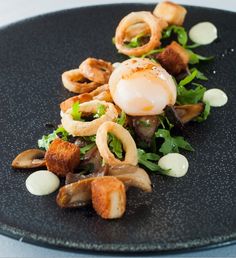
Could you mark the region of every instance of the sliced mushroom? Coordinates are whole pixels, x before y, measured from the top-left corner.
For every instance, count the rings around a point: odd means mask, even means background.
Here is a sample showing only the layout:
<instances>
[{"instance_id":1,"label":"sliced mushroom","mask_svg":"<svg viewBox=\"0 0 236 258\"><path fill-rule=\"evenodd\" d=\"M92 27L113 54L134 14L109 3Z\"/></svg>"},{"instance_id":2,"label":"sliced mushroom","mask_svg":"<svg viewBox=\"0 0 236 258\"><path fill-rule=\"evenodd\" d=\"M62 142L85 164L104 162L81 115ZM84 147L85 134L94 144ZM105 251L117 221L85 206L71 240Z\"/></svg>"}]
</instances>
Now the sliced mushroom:
<instances>
[{"instance_id":1,"label":"sliced mushroom","mask_svg":"<svg viewBox=\"0 0 236 258\"><path fill-rule=\"evenodd\" d=\"M114 165L116 166L111 166L109 170L109 175L114 176L120 180L127 186L131 186L136 187L146 192L152 192L151 181L146 171L139 167L130 165Z\"/></svg>"},{"instance_id":2,"label":"sliced mushroom","mask_svg":"<svg viewBox=\"0 0 236 258\"><path fill-rule=\"evenodd\" d=\"M80 164L78 168L78 169L83 170L90 170L90 172L95 172L99 170L102 166L102 158L99 152L97 147L95 146L87 152L84 156L83 159Z\"/></svg>"},{"instance_id":3,"label":"sliced mushroom","mask_svg":"<svg viewBox=\"0 0 236 258\"><path fill-rule=\"evenodd\" d=\"M44 159L45 153L45 151L38 149L30 149L22 152L13 160L12 165L13 168L19 168L26 169L33 168L42 167L46 166L46 163Z\"/></svg>"},{"instance_id":4,"label":"sliced mushroom","mask_svg":"<svg viewBox=\"0 0 236 258\"><path fill-rule=\"evenodd\" d=\"M176 108L172 105L167 105L164 110L165 112L165 114L168 119L176 128L183 129L183 125L184 126L182 121L175 109Z\"/></svg>"},{"instance_id":5,"label":"sliced mushroom","mask_svg":"<svg viewBox=\"0 0 236 258\"><path fill-rule=\"evenodd\" d=\"M139 138L147 143L150 143L155 132L157 128L160 123L158 117L154 115L152 116L133 116L129 118L131 122L132 127L133 127L135 132Z\"/></svg>"},{"instance_id":6,"label":"sliced mushroom","mask_svg":"<svg viewBox=\"0 0 236 258\"><path fill-rule=\"evenodd\" d=\"M202 103L199 103L195 104L191 104L187 105L175 106L174 108L179 117L184 124L190 121L200 115L204 110L204 104Z\"/></svg>"},{"instance_id":7,"label":"sliced mushroom","mask_svg":"<svg viewBox=\"0 0 236 258\"><path fill-rule=\"evenodd\" d=\"M68 173L66 176L65 185L69 184L80 181L81 180L92 177L101 177L107 175L108 173L109 168L107 164L103 165L98 171L88 174L85 174L85 172L77 173Z\"/></svg>"},{"instance_id":8,"label":"sliced mushroom","mask_svg":"<svg viewBox=\"0 0 236 258\"><path fill-rule=\"evenodd\" d=\"M86 205L91 199L91 182L96 178L92 177L91 178L87 178L74 183L69 184L64 186L60 189L56 200L58 205L63 208L69 208L80 207Z\"/></svg>"},{"instance_id":9,"label":"sliced mushroom","mask_svg":"<svg viewBox=\"0 0 236 258\"><path fill-rule=\"evenodd\" d=\"M65 208L70 208L83 206L87 204L91 199L91 184L93 180L97 179L97 177L88 177L90 178L85 178L73 183L61 187L57 196L57 203L60 207ZM114 176L125 184L125 186L131 186L136 187L146 192L152 192L151 182L149 177L147 173L142 169L138 167L130 165L116 165L109 168L109 176Z\"/></svg>"},{"instance_id":10,"label":"sliced mushroom","mask_svg":"<svg viewBox=\"0 0 236 258\"><path fill-rule=\"evenodd\" d=\"M204 108L204 104L202 103L198 103L196 104L182 105L178 106L174 106L170 105L166 106L165 110L164 110L167 117L172 124L181 129L183 128L183 125L200 115L203 112Z\"/></svg>"}]
</instances>

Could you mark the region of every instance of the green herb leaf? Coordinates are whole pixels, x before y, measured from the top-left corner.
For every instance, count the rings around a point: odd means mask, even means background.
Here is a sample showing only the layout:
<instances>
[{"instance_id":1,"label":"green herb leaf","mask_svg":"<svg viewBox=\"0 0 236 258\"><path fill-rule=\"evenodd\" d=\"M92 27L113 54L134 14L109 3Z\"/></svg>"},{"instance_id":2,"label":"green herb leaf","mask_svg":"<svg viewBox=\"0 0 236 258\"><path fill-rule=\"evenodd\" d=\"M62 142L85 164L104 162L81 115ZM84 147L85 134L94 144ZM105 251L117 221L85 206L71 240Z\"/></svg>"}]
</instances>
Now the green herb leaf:
<instances>
[{"instance_id":1,"label":"green herb leaf","mask_svg":"<svg viewBox=\"0 0 236 258\"><path fill-rule=\"evenodd\" d=\"M169 131L165 129L158 129L158 130L155 134L158 139L159 137L164 139L164 143L161 146L159 150L164 155L174 152L179 152L179 148L181 148L189 151L193 151L193 149L190 144L186 141L185 141L183 137L180 136L174 137L171 136Z\"/></svg>"},{"instance_id":2,"label":"green herb leaf","mask_svg":"<svg viewBox=\"0 0 236 258\"><path fill-rule=\"evenodd\" d=\"M215 56L206 57L199 55L195 53L191 50L188 49L187 51L189 54L189 63L192 64L196 64L200 62L198 61L208 61L213 59L214 57Z\"/></svg>"},{"instance_id":3,"label":"green herb leaf","mask_svg":"<svg viewBox=\"0 0 236 258\"><path fill-rule=\"evenodd\" d=\"M89 144L85 146L80 148L80 154L84 155L91 149L95 146L95 143L90 143L92 144Z\"/></svg>"},{"instance_id":4,"label":"green herb leaf","mask_svg":"<svg viewBox=\"0 0 236 258\"><path fill-rule=\"evenodd\" d=\"M193 83L191 83L197 87L194 89L189 89L189 90L184 87L180 87L178 88L177 103L180 104L195 104L202 100L204 93L206 90L206 88L200 84Z\"/></svg>"},{"instance_id":5,"label":"green herb leaf","mask_svg":"<svg viewBox=\"0 0 236 258\"><path fill-rule=\"evenodd\" d=\"M58 138L58 134L60 134L60 138L65 141L69 140L68 139L69 133L62 127L58 127L57 129L53 131L53 133L47 135L43 135L41 139L38 140L38 147L46 150L48 149L51 142L57 138Z\"/></svg>"},{"instance_id":6,"label":"green herb leaf","mask_svg":"<svg viewBox=\"0 0 236 258\"><path fill-rule=\"evenodd\" d=\"M205 80L205 81L209 79L201 72L196 68L195 67L189 70L191 71L189 72L194 73L192 72L197 71L196 78L200 80Z\"/></svg>"},{"instance_id":7,"label":"green herb leaf","mask_svg":"<svg viewBox=\"0 0 236 258\"><path fill-rule=\"evenodd\" d=\"M200 44L196 43L191 45L186 45L185 48L188 49L193 49L198 47L202 45Z\"/></svg>"},{"instance_id":8,"label":"green herb leaf","mask_svg":"<svg viewBox=\"0 0 236 258\"><path fill-rule=\"evenodd\" d=\"M83 137L86 141L91 142L95 142L96 140L96 135L91 135L93 136L85 136Z\"/></svg>"},{"instance_id":9,"label":"green herb leaf","mask_svg":"<svg viewBox=\"0 0 236 258\"><path fill-rule=\"evenodd\" d=\"M72 109L71 113L73 120L80 121L82 121L81 116L82 116L82 112L79 111L80 108L79 103L80 102L76 102L72 105Z\"/></svg>"},{"instance_id":10,"label":"green herb leaf","mask_svg":"<svg viewBox=\"0 0 236 258\"><path fill-rule=\"evenodd\" d=\"M146 167L150 170L153 171L157 171L159 170L159 166L158 166L157 162L160 158L160 156L154 153L147 153L143 150L142 149L138 149L138 163L141 164ZM153 162L154 161L156 162Z\"/></svg>"},{"instance_id":11,"label":"green herb leaf","mask_svg":"<svg viewBox=\"0 0 236 258\"><path fill-rule=\"evenodd\" d=\"M179 88L188 84L192 81L193 81L196 76L197 76L198 72L197 70L194 70L191 74L187 76L182 80L180 81L178 85L179 87Z\"/></svg>"},{"instance_id":12,"label":"green herb leaf","mask_svg":"<svg viewBox=\"0 0 236 258\"><path fill-rule=\"evenodd\" d=\"M108 142L109 146L110 147L112 152L120 159L124 158L123 157L123 150L121 141L113 134L111 133L109 133L109 138Z\"/></svg>"},{"instance_id":13,"label":"green herb leaf","mask_svg":"<svg viewBox=\"0 0 236 258\"><path fill-rule=\"evenodd\" d=\"M126 122L126 113L123 111L122 111L120 116L117 118L116 123L120 124L120 125L124 126Z\"/></svg>"},{"instance_id":14,"label":"green herb leaf","mask_svg":"<svg viewBox=\"0 0 236 258\"><path fill-rule=\"evenodd\" d=\"M201 122L205 121L208 117L210 114L210 110L211 108L209 103L207 102L206 101L204 110L201 115L194 119L194 121Z\"/></svg>"},{"instance_id":15,"label":"green herb leaf","mask_svg":"<svg viewBox=\"0 0 236 258\"><path fill-rule=\"evenodd\" d=\"M115 45L115 37L112 37L112 44Z\"/></svg>"},{"instance_id":16,"label":"green herb leaf","mask_svg":"<svg viewBox=\"0 0 236 258\"><path fill-rule=\"evenodd\" d=\"M98 118L105 114L106 113L106 109L105 105L101 104L98 105L100 106L98 106L96 114L95 113L94 118Z\"/></svg>"},{"instance_id":17,"label":"green herb leaf","mask_svg":"<svg viewBox=\"0 0 236 258\"><path fill-rule=\"evenodd\" d=\"M147 53L142 55L141 58L145 58L149 56L155 54L160 53L166 48L158 48L160 49L155 49L150 51ZM156 61L154 58L153 60L156 62Z\"/></svg>"},{"instance_id":18,"label":"green herb leaf","mask_svg":"<svg viewBox=\"0 0 236 258\"><path fill-rule=\"evenodd\" d=\"M163 39L168 38L171 36L171 35L173 31L176 35L177 33L177 39L179 43L183 46L185 46L187 44L188 38L187 33L185 29L186 28L184 28L180 26L172 25L168 27L163 31L162 37Z\"/></svg>"},{"instance_id":19,"label":"green herb leaf","mask_svg":"<svg viewBox=\"0 0 236 258\"><path fill-rule=\"evenodd\" d=\"M136 48L140 46L141 46L141 39L146 36L145 34L141 33L139 34L133 38L131 40L127 45L126 43L126 47L131 48Z\"/></svg>"},{"instance_id":20,"label":"green herb leaf","mask_svg":"<svg viewBox=\"0 0 236 258\"><path fill-rule=\"evenodd\" d=\"M200 84L194 83L192 84L196 86L196 87L197 88L188 90L184 87L182 87L178 89L178 93L177 100L178 104L183 104L181 105L188 104L195 104L202 100L204 93L206 90L206 88Z\"/></svg>"}]
</instances>

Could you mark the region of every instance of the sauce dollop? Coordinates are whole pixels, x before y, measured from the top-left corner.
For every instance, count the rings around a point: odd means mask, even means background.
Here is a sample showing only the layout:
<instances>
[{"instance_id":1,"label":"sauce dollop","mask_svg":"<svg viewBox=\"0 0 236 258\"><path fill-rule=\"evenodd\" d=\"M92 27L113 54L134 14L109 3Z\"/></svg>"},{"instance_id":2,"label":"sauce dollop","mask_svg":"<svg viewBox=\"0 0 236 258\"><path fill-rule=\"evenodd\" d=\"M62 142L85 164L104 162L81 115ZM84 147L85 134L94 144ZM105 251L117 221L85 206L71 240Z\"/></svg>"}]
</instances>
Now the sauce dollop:
<instances>
[{"instance_id":1,"label":"sauce dollop","mask_svg":"<svg viewBox=\"0 0 236 258\"><path fill-rule=\"evenodd\" d=\"M204 102L208 102L210 106L215 107L220 107L226 104L228 100L228 98L224 91L221 90L216 88L206 90L203 96L203 100Z\"/></svg>"},{"instance_id":2,"label":"sauce dollop","mask_svg":"<svg viewBox=\"0 0 236 258\"><path fill-rule=\"evenodd\" d=\"M166 175L174 177L181 177L185 175L187 173L189 165L188 161L185 156L182 155L178 153L170 153L160 158L158 164L161 168L165 170L169 170L170 171L166 172Z\"/></svg>"},{"instance_id":3,"label":"sauce dollop","mask_svg":"<svg viewBox=\"0 0 236 258\"><path fill-rule=\"evenodd\" d=\"M217 29L214 24L213 24L209 22L202 22L195 25L190 29L189 34L190 39L194 42L198 44L205 45L212 43L217 37Z\"/></svg>"},{"instance_id":4,"label":"sauce dollop","mask_svg":"<svg viewBox=\"0 0 236 258\"><path fill-rule=\"evenodd\" d=\"M43 195L47 195L53 192L58 188L60 183L59 179L56 175L51 172L47 170L40 170L31 174L26 180L26 187L29 192L34 195L42 196Z\"/></svg>"}]
</instances>

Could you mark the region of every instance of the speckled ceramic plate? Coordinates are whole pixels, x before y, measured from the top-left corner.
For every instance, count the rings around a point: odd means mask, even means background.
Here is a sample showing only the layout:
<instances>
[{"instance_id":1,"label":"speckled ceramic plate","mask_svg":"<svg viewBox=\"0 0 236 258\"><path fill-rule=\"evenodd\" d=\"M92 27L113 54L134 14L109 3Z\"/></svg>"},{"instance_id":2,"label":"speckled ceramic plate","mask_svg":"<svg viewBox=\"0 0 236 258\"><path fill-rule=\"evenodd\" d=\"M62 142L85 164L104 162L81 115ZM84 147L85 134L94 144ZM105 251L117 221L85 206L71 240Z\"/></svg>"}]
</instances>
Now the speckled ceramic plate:
<instances>
[{"instance_id":1,"label":"speckled ceramic plate","mask_svg":"<svg viewBox=\"0 0 236 258\"><path fill-rule=\"evenodd\" d=\"M30 171L14 171L10 165L13 158L23 150L37 146L37 139L51 131L43 125L48 122L60 123L59 103L72 95L61 86L61 72L76 67L89 56L107 59L113 62L123 60L111 42L117 24L123 16L131 11L142 10L152 10L153 5L129 4L90 7L65 11L42 16L11 25L0 30L0 126L1 130L0 137L1 168L0 173L0 233L31 243L59 248L95 251L136 252L183 250L235 242L236 238L236 125L236 91L235 76L236 54L230 50L236 47L236 14L217 10L193 7L189 7L186 22L187 28L200 21L212 21L219 29L219 39L213 44L197 50L202 54L215 55L215 61L204 64L201 68L209 78L205 86L222 88L228 94L229 102L225 107L213 110L209 119L204 124L191 124L186 128L185 135L197 151L186 154L190 163L190 169L185 177L179 179L152 175L152 181L154 186L152 194L145 194L134 189L129 191L127 210L123 219L111 221L102 220L90 207L72 210L62 210L55 203L56 193L45 197L32 196L25 188L25 181Z\"/></svg>"}]
</instances>

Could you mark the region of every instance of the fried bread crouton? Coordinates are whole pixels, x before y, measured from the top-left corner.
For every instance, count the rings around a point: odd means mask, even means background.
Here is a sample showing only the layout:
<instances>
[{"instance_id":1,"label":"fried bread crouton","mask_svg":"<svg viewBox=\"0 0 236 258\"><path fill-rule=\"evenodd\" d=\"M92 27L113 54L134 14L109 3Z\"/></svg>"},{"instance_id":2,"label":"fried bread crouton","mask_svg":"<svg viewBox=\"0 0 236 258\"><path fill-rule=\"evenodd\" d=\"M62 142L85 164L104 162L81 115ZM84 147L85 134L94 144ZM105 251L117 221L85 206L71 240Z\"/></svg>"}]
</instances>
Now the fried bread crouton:
<instances>
[{"instance_id":1,"label":"fried bread crouton","mask_svg":"<svg viewBox=\"0 0 236 258\"><path fill-rule=\"evenodd\" d=\"M52 172L58 175L59 176L66 176L67 173L72 172L74 171L75 167L79 165L80 159L80 149L77 145L64 141L59 138L57 138L50 144L49 148L46 153L45 157L47 169Z\"/></svg>"},{"instance_id":2,"label":"fried bread crouton","mask_svg":"<svg viewBox=\"0 0 236 258\"><path fill-rule=\"evenodd\" d=\"M174 40L172 43L165 48L163 52L160 53L157 57L158 60L163 67L164 68L171 74L174 75L178 75L179 73L187 68L189 60L189 56L186 50L176 42Z\"/></svg>"},{"instance_id":3,"label":"fried bread crouton","mask_svg":"<svg viewBox=\"0 0 236 258\"><path fill-rule=\"evenodd\" d=\"M112 176L104 176L106 177L101 177L96 179L92 181L91 185L92 195L92 203L95 210L102 218L107 219L112 219L119 218L124 214L126 206L126 193L124 184L119 180L116 178Z\"/></svg>"},{"instance_id":4,"label":"fried bread crouton","mask_svg":"<svg viewBox=\"0 0 236 258\"><path fill-rule=\"evenodd\" d=\"M153 12L154 15L164 20L170 25L176 25L180 26L183 24L187 11L185 8L180 5L174 3L169 1L165 1L160 3L155 7L155 8Z\"/></svg>"}]
</instances>

